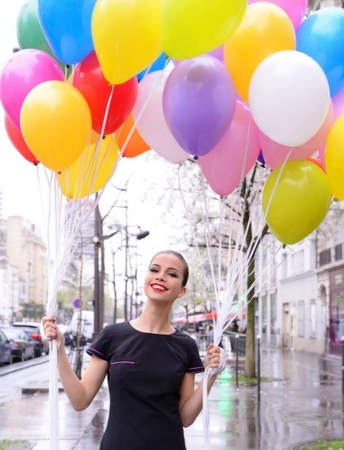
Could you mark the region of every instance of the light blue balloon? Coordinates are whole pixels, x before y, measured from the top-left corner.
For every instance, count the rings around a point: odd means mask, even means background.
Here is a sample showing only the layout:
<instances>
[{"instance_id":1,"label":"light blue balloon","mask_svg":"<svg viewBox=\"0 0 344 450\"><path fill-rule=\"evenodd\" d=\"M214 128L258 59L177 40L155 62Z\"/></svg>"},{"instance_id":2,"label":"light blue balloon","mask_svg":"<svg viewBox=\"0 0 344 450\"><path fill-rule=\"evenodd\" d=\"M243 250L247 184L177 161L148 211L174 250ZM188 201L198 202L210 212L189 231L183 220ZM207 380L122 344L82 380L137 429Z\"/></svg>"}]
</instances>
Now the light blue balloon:
<instances>
[{"instance_id":1,"label":"light blue balloon","mask_svg":"<svg viewBox=\"0 0 344 450\"><path fill-rule=\"evenodd\" d=\"M337 7L326 7L312 14L303 21L296 32L296 50L304 53L313 58L322 68L327 78L330 88L331 98L344 87L344 10Z\"/></svg>"},{"instance_id":2,"label":"light blue balloon","mask_svg":"<svg viewBox=\"0 0 344 450\"><path fill-rule=\"evenodd\" d=\"M83 60L94 48L91 31L91 19L96 0L38 0L38 18L45 37L57 59L65 64L75 64Z\"/></svg>"},{"instance_id":3,"label":"light blue balloon","mask_svg":"<svg viewBox=\"0 0 344 450\"><path fill-rule=\"evenodd\" d=\"M143 77L149 73L159 70L163 70L165 67L167 63L168 58L165 52L162 52L158 58L154 61L150 67L144 70L137 75L137 78L139 82L141 81Z\"/></svg>"}]
</instances>

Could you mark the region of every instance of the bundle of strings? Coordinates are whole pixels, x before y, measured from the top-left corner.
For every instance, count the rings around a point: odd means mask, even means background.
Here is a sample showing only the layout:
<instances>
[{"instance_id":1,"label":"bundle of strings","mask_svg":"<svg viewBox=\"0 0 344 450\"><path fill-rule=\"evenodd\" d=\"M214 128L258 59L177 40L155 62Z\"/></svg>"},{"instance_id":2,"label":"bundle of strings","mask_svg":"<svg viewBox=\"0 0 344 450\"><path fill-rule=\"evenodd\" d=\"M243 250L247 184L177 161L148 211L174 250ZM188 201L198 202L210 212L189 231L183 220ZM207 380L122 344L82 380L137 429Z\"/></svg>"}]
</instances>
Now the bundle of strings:
<instances>
[{"instance_id":1,"label":"bundle of strings","mask_svg":"<svg viewBox=\"0 0 344 450\"><path fill-rule=\"evenodd\" d=\"M252 300L257 279L250 284L246 283L250 275L251 263L255 257L259 245L267 229L265 217L261 207L261 187L266 176L266 171L260 166L256 164L248 176L248 180L244 179L235 191L227 197L218 199L219 209L218 215L213 210L209 211L210 205L214 206L214 202L209 202L215 195L209 193L209 188L206 184L202 174L200 178L200 208L203 212L202 227L190 214L190 210L187 206L181 183L183 177L179 175L179 188L181 192L187 217L192 230L201 229L200 233L194 232L196 249L199 253L199 261L203 261L198 241L202 242L202 247L206 247L208 264L210 271L213 290L208 296L214 295L213 312L214 345L219 345L224 332L230 325L234 318L241 317L246 309L248 302ZM205 370L203 385L203 422L204 444L205 450L210 450L209 422L210 418L207 387L209 379L215 372L209 368ZM276 249L276 253L271 255L271 259L260 274L260 280L266 280L268 271L276 270L277 265L273 263L281 246ZM211 215L219 218L215 230L210 220ZM212 246L214 234L218 243L216 255ZM253 184L257 185L257 189L246 189ZM222 361L218 373L223 369ZM209 275L204 273L205 281ZM250 208L249 215L247 210L248 204Z\"/></svg>"}]
</instances>

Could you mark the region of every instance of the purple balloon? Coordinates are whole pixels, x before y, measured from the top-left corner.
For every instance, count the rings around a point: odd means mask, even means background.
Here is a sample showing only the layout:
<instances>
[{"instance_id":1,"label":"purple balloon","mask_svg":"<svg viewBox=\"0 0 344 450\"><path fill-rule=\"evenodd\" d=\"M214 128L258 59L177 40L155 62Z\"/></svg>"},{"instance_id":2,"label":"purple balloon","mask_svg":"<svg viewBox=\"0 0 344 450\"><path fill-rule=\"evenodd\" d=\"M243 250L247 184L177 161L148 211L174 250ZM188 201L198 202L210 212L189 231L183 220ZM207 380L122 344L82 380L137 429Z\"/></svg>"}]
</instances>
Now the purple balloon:
<instances>
[{"instance_id":1,"label":"purple balloon","mask_svg":"<svg viewBox=\"0 0 344 450\"><path fill-rule=\"evenodd\" d=\"M222 138L233 119L236 101L236 92L231 78L225 66L218 60L211 56L206 55L183 61L174 68L167 79L163 95L163 108L166 121L174 137L184 150L193 156L202 156L210 152Z\"/></svg>"}]
</instances>

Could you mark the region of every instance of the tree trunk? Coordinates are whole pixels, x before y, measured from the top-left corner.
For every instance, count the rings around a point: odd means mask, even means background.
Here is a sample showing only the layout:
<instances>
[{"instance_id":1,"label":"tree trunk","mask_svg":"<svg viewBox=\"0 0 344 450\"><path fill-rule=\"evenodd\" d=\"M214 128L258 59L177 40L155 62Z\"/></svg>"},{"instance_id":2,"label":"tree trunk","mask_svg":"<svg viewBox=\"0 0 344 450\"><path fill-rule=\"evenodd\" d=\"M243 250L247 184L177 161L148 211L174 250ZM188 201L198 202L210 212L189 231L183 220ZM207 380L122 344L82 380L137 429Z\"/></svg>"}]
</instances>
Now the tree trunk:
<instances>
[{"instance_id":1,"label":"tree trunk","mask_svg":"<svg viewBox=\"0 0 344 450\"><path fill-rule=\"evenodd\" d=\"M249 378L256 378L255 365L255 311L254 288L247 294L247 316L246 339L246 348L245 371L245 376ZM255 282L255 262L254 257L249 264L248 271L247 286L248 290Z\"/></svg>"}]
</instances>

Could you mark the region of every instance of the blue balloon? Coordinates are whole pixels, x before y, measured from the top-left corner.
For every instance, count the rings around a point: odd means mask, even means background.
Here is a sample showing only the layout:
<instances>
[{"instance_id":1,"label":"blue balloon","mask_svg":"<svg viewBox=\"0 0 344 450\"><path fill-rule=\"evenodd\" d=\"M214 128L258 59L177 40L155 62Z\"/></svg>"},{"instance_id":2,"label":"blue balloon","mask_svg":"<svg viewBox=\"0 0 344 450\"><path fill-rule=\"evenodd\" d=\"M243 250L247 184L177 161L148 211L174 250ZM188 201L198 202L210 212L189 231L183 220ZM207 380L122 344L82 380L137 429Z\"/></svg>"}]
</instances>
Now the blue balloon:
<instances>
[{"instance_id":1,"label":"blue balloon","mask_svg":"<svg viewBox=\"0 0 344 450\"><path fill-rule=\"evenodd\" d=\"M329 85L332 97L344 87L344 10L337 7L328 7L321 9L304 20L296 31L296 50L304 53L313 58L322 68L327 78Z\"/></svg>"},{"instance_id":2,"label":"blue balloon","mask_svg":"<svg viewBox=\"0 0 344 450\"><path fill-rule=\"evenodd\" d=\"M152 64L150 67L144 70L137 75L137 78L139 82L143 79L143 77L149 73L160 70L164 70L168 58L165 52L164 52L160 54L160 55Z\"/></svg>"},{"instance_id":3,"label":"blue balloon","mask_svg":"<svg viewBox=\"0 0 344 450\"><path fill-rule=\"evenodd\" d=\"M96 0L38 0L38 16L40 24L46 39L56 58L65 64L75 64L83 60L94 48L91 31L91 19Z\"/></svg>"}]
</instances>

